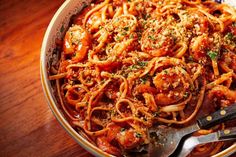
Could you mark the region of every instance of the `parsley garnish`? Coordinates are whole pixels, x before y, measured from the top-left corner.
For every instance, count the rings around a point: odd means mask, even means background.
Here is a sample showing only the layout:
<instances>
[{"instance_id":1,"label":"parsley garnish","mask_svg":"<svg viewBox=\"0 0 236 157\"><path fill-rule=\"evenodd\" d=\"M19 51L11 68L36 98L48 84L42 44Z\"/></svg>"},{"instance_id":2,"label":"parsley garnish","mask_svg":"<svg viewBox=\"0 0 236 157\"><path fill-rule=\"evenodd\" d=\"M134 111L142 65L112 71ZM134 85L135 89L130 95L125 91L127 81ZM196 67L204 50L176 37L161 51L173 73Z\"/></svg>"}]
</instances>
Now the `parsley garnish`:
<instances>
[{"instance_id":1,"label":"parsley garnish","mask_svg":"<svg viewBox=\"0 0 236 157\"><path fill-rule=\"evenodd\" d=\"M144 18L145 20L151 17L151 15L149 14L145 15L144 14Z\"/></svg>"},{"instance_id":2,"label":"parsley garnish","mask_svg":"<svg viewBox=\"0 0 236 157\"><path fill-rule=\"evenodd\" d=\"M121 36L122 34L124 36L128 34L126 32L122 32Z\"/></svg>"},{"instance_id":3,"label":"parsley garnish","mask_svg":"<svg viewBox=\"0 0 236 157\"><path fill-rule=\"evenodd\" d=\"M150 35L149 34L148 38L154 41L156 40L155 37L154 37Z\"/></svg>"},{"instance_id":4,"label":"parsley garnish","mask_svg":"<svg viewBox=\"0 0 236 157\"><path fill-rule=\"evenodd\" d=\"M138 69L137 65L133 65L129 68L134 69Z\"/></svg>"},{"instance_id":5,"label":"parsley garnish","mask_svg":"<svg viewBox=\"0 0 236 157\"><path fill-rule=\"evenodd\" d=\"M147 80L147 78L140 78L142 84L145 84Z\"/></svg>"},{"instance_id":6,"label":"parsley garnish","mask_svg":"<svg viewBox=\"0 0 236 157\"><path fill-rule=\"evenodd\" d=\"M129 27L124 27L124 30L127 31L129 30Z\"/></svg>"},{"instance_id":7,"label":"parsley garnish","mask_svg":"<svg viewBox=\"0 0 236 157\"><path fill-rule=\"evenodd\" d=\"M209 51L208 50L207 55L213 60L217 59L218 53L215 51Z\"/></svg>"},{"instance_id":8,"label":"parsley garnish","mask_svg":"<svg viewBox=\"0 0 236 157\"><path fill-rule=\"evenodd\" d=\"M138 35L138 40L141 40L142 36L142 34L140 32L136 35Z\"/></svg>"},{"instance_id":9,"label":"parsley garnish","mask_svg":"<svg viewBox=\"0 0 236 157\"><path fill-rule=\"evenodd\" d=\"M142 24L142 25L144 28L147 23L145 20Z\"/></svg>"},{"instance_id":10,"label":"parsley garnish","mask_svg":"<svg viewBox=\"0 0 236 157\"><path fill-rule=\"evenodd\" d=\"M148 63L149 62L143 61L138 61L137 64L142 67L146 66Z\"/></svg>"},{"instance_id":11,"label":"parsley garnish","mask_svg":"<svg viewBox=\"0 0 236 157\"><path fill-rule=\"evenodd\" d=\"M185 98L187 98L189 94L188 92L184 92L186 93L182 96Z\"/></svg>"},{"instance_id":12,"label":"parsley garnish","mask_svg":"<svg viewBox=\"0 0 236 157\"><path fill-rule=\"evenodd\" d=\"M160 114L160 107L158 107L156 112L153 113L153 116L156 117Z\"/></svg>"},{"instance_id":13,"label":"parsley garnish","mask_svg":"<svg viewBox=\"0 0 236 157\"><path fill-rule=\"evenodd\" d=\"M191 61L193 61L193 56L190 55L188 59Z\"/></svg>"},{"instance_id":14,"label":"parsley garnish","mask_svg":"<svg viewBox=\"0 0 236 157\"><path fill-rule=\"evenodd\" d=\"M166 70L162 71L166 74L168 74L168 71Z\"/></svg>"},{"instance_id":15,"label":"parsley garnish","mask_svg":"<svg viewBox=\"0 0 236 157\"><path fill-rule=\"evenodd\" d=\"M135 137L140 138L142 138L142 134L138 132L136 132L135 135Z\"/></svg>"},{"instance_id":16,"label":"parsley garnish","mask_svg":"<svg viewBox=\"0 0 236 157\"><path fill-rule=\"evenodd\" d=\"M226 34L226 38L230 40L232 40L234 36L231 32L230 32Z\"/></svg>"},{"instance_id":17,"label":"parsley garnish","mask_svg":"<svg viewBox=\"0 0 236 157\"><path fill-rule=\"evenodd\" d=\"M103 27L104 26L99 26L100 31Z\"/></svg>"},{"instance_id":18,"label":"parsley garnish","mask_svg":"<svg viewBox=\"0 0 236 157\"><path fill-rule=\"evenodd\" d=\"M115 115L115 111L113 110L110 111L111 115Z\"/></svg>"},{"instance_id":19,"label":"parsley garnish","mask_svg":"<svg viewBox=\"0 0 236 157\"><path fill-rule=\"evenodd\" d=\"M116 39L118 41L120 41L121 40L119 36L117 36Z\"/></svg>"},{"instance_id":20,"label":"parsley garnish","mask_svg":"<svg viewBox=\"0 0 236 157\"><path fill-rule=\"evenodd\" d=\"M122 132L126 130L125 128L121 128L120 132Z\"/></svg>"},{"instance_id":21,"label":"parsley garnish","mask_svg":"<svg viewBox=\"0 0 236 157\"><path fill-rule=\"evenodd\" d=\"M140 78L140 81L143 83L141 84L145 84L148 79L150 76L148 74L144 76L145 77Z\"/></svg>"},{"instance_id":22,"label":"parsley garnish","mask_svg":"<svg viewBox=\"0 0 236 157\"><path fill-rule=\"evenodd\" d=\"M134 37L134 35L132 34L130 34L130 38L133 39Z\"/></svg>"}]
</instances>

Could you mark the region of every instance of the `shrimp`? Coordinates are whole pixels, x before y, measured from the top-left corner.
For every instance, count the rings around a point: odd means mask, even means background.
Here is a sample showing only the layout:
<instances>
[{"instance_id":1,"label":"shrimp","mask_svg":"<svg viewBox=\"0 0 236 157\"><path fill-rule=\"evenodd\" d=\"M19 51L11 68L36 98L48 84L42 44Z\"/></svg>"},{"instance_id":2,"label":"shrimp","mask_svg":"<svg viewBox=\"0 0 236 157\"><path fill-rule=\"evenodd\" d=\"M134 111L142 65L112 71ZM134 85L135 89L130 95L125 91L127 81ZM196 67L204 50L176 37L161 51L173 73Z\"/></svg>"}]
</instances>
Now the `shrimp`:
<instances>
[{"instance_id":1,"label":"shrimp","mask_svg":"<svg viewBox=\"0 0 236 157\"><path fill-rule=\"evenodd\" d=\"M126 149L130 149L135 147L136 146L140 143L142 139L141 140L141 135L137 136L135 130L131 128L127 129L125 129L118 125L114 124L109 126L109 130L107 134L107 139L110 141L115 140Z\"/></svg>"},{"instance_id":2,"label":"shrimp","mask_svg":"<svg viewBox=\"0 0 236 157\"><path fill-rule=\"evenodd\" d=\"M185 82L184 78L182 79L177 79L182 76L178 76L179 71L171 68L163 70L160 74L159 72L153 79L153 82L158 91L161 91L155 97L156 103L162 105L169 105L177 102L182 99L187 88L189 88L189 83L187 82Z\"/></svg>"},{"instance_id":3,"label":"shrimp","mask_svg":"<svg viewBox=\"0 0 236 157\"><path fill-rule=\"evenodd\" d=\"M207 35L200 35L202 36L198 36L194 38L193 38L190 44L190 53L195 60L206 60L207 54L206 55L206 50L208 47L208 42L209 44L208 37Z\"/></svg>"},{"instance_id":4,"label":"shrimp","mask_svg":"<svg viewBox=\"0 0 236 157\"><path fill-rule=\"evenodd\" d=\"M221 48L222 44L222 35L218 33L214 33L210 35L204 34L196 37L191 40L190 47L189 46L190 53L195 60L200 62L205 63L211 59L208 53L208 52L213 51L211 52L217 53L217 57L219 55Z\"/></svg>"},{"instance_id":5,"label":"shrimp","mask_svg":"<svg viewBox=\"0 0 236 157\"><path fill-rule=\"evenodd\" d=\"M183 14L180 16L181 18L182 23L183 21L183 26L192 31L194 34L199 35L207 33L209 29L209 23L207 17L202 13L198 11L190 10L189 9L188 14L189 15Z\"/></svg>"},{"instance_id":6,"label":"shrimp","mask_svg":"<svg viewBox=\"0 0 236 157\"><path fill-rule=\"evenodd\" d=\"M172 47L174 47L176 38L174 35L171 35L169 30L171 30L172 29L168 27L164 28L157 28L153 27L155 28L149 28L145 31L144 32L141 39L141 47L142 51L149 53L151 55L158 57L173 53L172 52Z\"/></svg>"},{"instance_id":7,"label":"shrimp","mask_svg":"<svg viewBox=\"0 0 236 157\"><path fill-rule=\"evenodd\" d=\"M233 53L233 52L230 52L222 54L221 61L220 59L221 64L225 64L229 69L232 69L236 74L236 54Z\"/></svg>"},{"instance_id":8,"label":"shrimp","mask_svg":"<svg viewBox=\"0 0 236 157\"><path fill-rule=\"evenodd\" d=\"M117 135L117 139L118 143L122 145L125 149L131 149L135 147L140 144L141 140L141 135L137 133L132 129L126 129L128 130L120 131Z\"/></svg>"},{"instance_id":9,"label":"shrimp","mask_svg":"<svg viewBox=\"0 0 236 157\"><path fill-rule=\"evenodd\" d=\"M78 62L83 60L87 55L89 49L91 45L91 39L90 35L85 29L80 26L76 25L74 25L68 30L65 36L63 46L63 50L65 55L71 55L72 61Z\"/></svg>"},{"instance_id":10,"label":"shrimp","mask_svg":"<svg viewBox=\"0 0 236 157\"><path fill-rule=\"evenodd\" d=\"M90 32L94 32L98 31L100 27L101 27L103 22L102 21L102 17L101 12L97 12L92 15L91 16L88 20L86 24L86 28L87 26Z\"/></svg>"},{"instance_id":11,"label":"shrimp","mask_svg":"<svg viewBox=\"0 0 236 157\"><path fill-rule=\"evenodd\" d=\"M146 84L140 84L136 86L134 90L136 93L135 94L143 93L147 93L156 94L157 92L156 88L150 86Z\"/></svg>"},{"instance_id":12,"label":"shrimp","mask_svg":"<svg viewBox=\"0 0 236 157\"><path fill-rule=\"evenodd\" d=\"M236 101L236 91L228 89L227 87L221 85L217 85L219 86L216 86L212 89L209 91L208 96L211 100L216 98L220 100L223 98L224 101L221 101L221 105L224 106L226 105L227 106L232 103L235 103ZM225 99L227 100L224 100Z\"/></svg>"},{"instance_id":13,"label":"shrimp","mask_svg":"<svg viewBox=\"0 0 236 157\"><path fill-rule=\"evenodd\" d=\"M97 138L97 144L99 148L106 152L117 156L121 156L121 153L119 149L111 143L117 143L125 149L131 149L135 147L142 142L143 142L142 135L141 133L135 132L136 131L132 128L126 129L116 124L112 124L108 127L109 129L106 136L101 136Z\"/></svg>"},{"instance_id":14,"label":"shrimp","mask_svg":"<svg viewBox=\"0 0 236 157\"><path fill-rule=\"evenodd\" d=\"M97 144L100 149L110 154L112 154L116 156L121 156L121 153L119 149L112 145L111 145L107 139L107 137L103 136L99 137L97 139Z\"/></svg>"}]
</instances>

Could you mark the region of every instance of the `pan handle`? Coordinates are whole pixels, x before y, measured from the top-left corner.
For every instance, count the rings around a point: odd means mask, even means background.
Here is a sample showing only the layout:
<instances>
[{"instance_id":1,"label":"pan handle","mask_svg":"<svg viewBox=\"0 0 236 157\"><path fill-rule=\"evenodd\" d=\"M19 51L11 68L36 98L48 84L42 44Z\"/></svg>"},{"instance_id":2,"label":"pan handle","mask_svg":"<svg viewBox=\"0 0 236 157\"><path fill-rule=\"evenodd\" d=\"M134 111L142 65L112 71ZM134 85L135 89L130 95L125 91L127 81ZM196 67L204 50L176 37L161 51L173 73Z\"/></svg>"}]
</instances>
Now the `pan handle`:
<instances>
[{"instance_id":1,"label":"pan handle","mask_svg":"<svg viewBox=\"0 0 236 157\"><path fill-rule=\"evenodd\" d=\"M231 105L215 112L209 115L204 117L197 120L198 126L202 129L204 129L209 128L213 126L224 122L232 119L236 118L236 103L235 103Z\"/></svg>"},{"instance_id":2,"label":"pan handle","mask_svg":"<svg viewBox=\"0 0 236 157\"><path fill-rule=\"evenodd\" d=\"M235 139L236 139L236 127L231 127L233 128L226 128L228 129L218 131L218 136L219 140Z\"/></svg>"}]
</instances>

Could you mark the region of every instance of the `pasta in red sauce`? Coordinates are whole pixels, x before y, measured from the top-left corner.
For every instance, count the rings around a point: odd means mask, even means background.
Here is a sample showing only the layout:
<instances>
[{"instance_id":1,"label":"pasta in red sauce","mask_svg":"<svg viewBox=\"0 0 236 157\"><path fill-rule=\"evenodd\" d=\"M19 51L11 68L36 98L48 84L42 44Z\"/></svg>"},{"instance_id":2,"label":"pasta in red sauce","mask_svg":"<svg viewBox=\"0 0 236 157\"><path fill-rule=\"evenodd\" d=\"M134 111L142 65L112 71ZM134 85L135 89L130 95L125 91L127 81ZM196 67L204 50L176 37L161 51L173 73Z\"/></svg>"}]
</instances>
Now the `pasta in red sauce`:
<instances>
[{"instance_id":1,"label":"pasta in red sauce","mask_svg":"<svg viewBox=\"0 0 236 157\"><path fill-rule=\"evenodd\" d=\"M51 66L49 79L56 83L57 95L64 111L73 125L79 128L101 149L106 152L120 157L125 151L141 145L149 143L147 132L148 128L158 124L181 126L186 126L193 122L200 111L203 103L206 99L210 102L209 107L215 110L227 106L236 101L235 81L236 77L236 9L225 4L219 4L208 0L204 1L198 0L106 0L102 1L96 1L86 8L72 20L72 24L65 35L63 41L58 43L58 48L60 52L60 61ZM208 151L210 145L205 145L195 149L191 156ZM224 143L213 143L215 151L211 150L211 154L217 153ZM207 134L218 128L206 130L201 130L196 134Z\"/></svg>"}]
</instances>

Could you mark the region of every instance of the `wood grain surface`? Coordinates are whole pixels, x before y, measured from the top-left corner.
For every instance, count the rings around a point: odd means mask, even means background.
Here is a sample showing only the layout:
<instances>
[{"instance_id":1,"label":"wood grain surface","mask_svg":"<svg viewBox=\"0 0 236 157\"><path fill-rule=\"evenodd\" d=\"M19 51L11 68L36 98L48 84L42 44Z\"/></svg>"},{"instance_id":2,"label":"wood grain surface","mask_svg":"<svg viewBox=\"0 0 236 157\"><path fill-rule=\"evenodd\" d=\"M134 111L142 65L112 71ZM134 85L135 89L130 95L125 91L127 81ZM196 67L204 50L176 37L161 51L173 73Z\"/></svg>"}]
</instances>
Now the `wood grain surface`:
<instances>
[{"instance_id":1,"label":"wood grain surface","mask_svg":"<svg viewBox=\"0 0 236 157\"><path fill-rule=\"evenodd\" d=\"M38 157L54 157L61 156L65 157L70 156L86 157L91 155L78 145L66 132L55 119L47 104L41 87L39 69L40 50L43 37L47 27L53 15L62 3L65 0L0 0L0 156L3 157Z\"/></svg>"}]
</instances>

